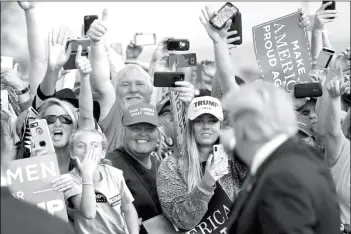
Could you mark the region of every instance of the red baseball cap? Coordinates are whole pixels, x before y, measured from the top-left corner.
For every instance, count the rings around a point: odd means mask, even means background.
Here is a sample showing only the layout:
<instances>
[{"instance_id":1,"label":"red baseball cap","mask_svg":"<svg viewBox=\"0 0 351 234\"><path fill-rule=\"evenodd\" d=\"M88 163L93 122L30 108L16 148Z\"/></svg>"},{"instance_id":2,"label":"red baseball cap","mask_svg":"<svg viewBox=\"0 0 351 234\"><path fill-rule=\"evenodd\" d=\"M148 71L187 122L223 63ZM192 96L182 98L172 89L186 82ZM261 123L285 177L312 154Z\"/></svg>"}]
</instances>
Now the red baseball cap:
<instances>
[{"instance_id":1,"label":"red baseball cap","mask_svg":"<svg viewBox=\"0 0 351 234\"><path fill-rule=\"evenodd\" d=\"M159 126L158 115L156 108L153 105L145 103L140 103L129 106L125 112L122 119L122 125L124 126L128 126L133 125L139 123L147 123L151 124L155 126Z\"/></svg>"}]
</instances>

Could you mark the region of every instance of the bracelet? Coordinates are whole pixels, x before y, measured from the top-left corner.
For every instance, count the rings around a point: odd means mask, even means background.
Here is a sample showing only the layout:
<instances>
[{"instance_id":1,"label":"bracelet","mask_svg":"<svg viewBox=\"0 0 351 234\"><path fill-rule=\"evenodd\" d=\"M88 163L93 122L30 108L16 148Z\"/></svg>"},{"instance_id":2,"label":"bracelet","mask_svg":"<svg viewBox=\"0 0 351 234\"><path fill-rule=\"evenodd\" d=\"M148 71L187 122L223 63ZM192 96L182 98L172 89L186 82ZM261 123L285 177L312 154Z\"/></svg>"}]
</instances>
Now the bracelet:
<instances>
[{"instance_id":1,"label":"bracelet","mask_svg":"<svg viewBox=\"0 0 351 234\"><path fill-rule=\"evenodd\" d=\"M21 95L27 93L30 89L28 85L25 89L19 91L15 91L16 96L17 95Z\"/></svg>"},{"instance_id":2,"label":"bracelet","mask_svg":"<svg viewBox=\"0 0 351 234\"><path fill-rule=\"evenodd\" d=\"M82 183L82 185L89 185L94 186L94 184L92 183Z\"/></svg>"},{"instance_id":3,"label":"bracelet","mask_svg":"<svg viewBox=\"0 0 351 234\"><path fill-rule=\"evenodd\" d=\"M56 92L56 89L53 95L45 96L47 95L43 94L40 88L40 84L37 89L37 96L43 101L49 98L54 97L54 96Z\"/></svg>"}]
</instances>

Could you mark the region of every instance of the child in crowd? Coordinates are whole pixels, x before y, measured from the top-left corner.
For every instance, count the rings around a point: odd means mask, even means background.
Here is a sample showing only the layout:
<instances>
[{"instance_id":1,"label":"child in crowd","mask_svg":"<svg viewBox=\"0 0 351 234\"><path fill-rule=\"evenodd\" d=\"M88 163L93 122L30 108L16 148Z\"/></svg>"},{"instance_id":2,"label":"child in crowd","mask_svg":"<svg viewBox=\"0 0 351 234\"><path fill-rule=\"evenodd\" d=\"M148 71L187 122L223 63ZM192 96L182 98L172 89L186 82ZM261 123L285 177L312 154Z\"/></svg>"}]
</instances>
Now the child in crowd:
<instances>
[{"instance_id":1,"label":"child in crowd","mask_svg":"<svg viewBox=\"0 0 351 234\"><path fill-rule=\"evenodd\" d=\"M70 149L70 154L75 163L75 168L68 173L72 178L74 182L73 187L65 192L65 197L69 206L73 208L74 225L78 234L102 233L121 234L135 234L139 233L138 215L133 204L134 199L125 183L122 171L113 167L108 165L108 160L104 159L107 147L107 139L103 134L96 130L79 130L73 133L69 141Z\"/></svg>"}]
</instances>

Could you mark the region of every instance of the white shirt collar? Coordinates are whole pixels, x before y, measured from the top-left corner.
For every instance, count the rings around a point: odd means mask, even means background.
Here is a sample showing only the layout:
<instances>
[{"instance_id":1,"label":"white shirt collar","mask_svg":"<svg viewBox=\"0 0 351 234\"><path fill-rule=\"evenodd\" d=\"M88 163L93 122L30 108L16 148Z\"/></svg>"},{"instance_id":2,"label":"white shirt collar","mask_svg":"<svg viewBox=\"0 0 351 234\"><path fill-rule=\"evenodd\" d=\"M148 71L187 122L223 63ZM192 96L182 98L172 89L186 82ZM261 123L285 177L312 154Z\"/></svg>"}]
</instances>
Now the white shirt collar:
<instances>
[{"instance_id":1,"label":"white shirt collar","mask_svg":"<svg viewBox=\"0 0 351 234\"><path fill-rule=\"evenodd\" d=\"M258 169L267 158L281 145L289 138L289 136L284 134L282 134L275 137L270 141L263 145L256 153L253 159L250 171L251 171L251 174L254 175Z\"/></svg>"}]
</instances>

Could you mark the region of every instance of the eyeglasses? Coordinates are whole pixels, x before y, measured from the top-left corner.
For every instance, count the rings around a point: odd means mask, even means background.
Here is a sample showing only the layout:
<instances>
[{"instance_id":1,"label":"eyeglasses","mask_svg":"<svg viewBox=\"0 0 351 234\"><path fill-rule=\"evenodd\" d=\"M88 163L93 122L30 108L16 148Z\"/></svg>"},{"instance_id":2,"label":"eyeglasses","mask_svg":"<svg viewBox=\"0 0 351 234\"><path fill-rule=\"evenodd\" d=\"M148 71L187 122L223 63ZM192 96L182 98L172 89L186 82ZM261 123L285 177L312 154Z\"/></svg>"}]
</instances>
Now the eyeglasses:
<instances>
[{"instance_id":1,"label":"eyeglasses","mask_svg":"<svg viewBox=\"0 0 351 234\"><path fill-rule=\"evenodd\" d=\"M47 122L50 126L50 124L54 124L56 122L57 118L59 119L62 124L72 124L73 122L73 121L69 115L58 115L60 116L52 115L47 115L49 116L44 116L44 118Z\"/></svg>"}]
</instances>

